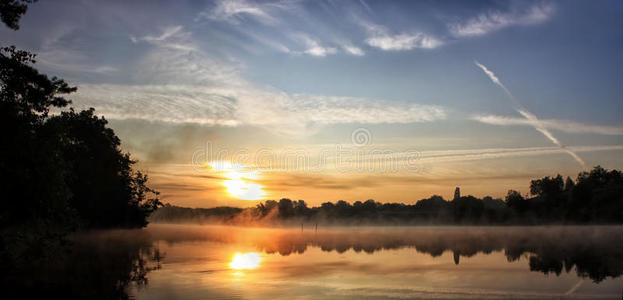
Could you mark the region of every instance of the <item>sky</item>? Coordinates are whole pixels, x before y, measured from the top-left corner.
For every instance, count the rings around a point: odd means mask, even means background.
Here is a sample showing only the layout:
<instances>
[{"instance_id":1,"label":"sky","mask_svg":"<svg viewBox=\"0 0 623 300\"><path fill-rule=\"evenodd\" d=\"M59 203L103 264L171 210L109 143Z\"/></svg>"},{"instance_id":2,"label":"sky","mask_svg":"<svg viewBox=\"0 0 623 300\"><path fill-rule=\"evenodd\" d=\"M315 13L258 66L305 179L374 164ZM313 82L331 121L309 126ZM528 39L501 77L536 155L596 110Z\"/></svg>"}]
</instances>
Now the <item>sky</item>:
<instances>
[{"instance_id":1,"label":"sky","mask_svg":"<svg viewBox=\"0 0 623 300\"><path fill-rule=\"evenodd\" d=\"M67 0L38 2L30 6L17 31L0 27L0 41L38 54L36 67L46 74L60 76L79 88L70 98L77 109L93 107L108 120L122 140L122 148L139 161L137 167L149 173L151 185L160 191L163 202L189 207L252 206L265 199L304 199L311 205L340 200L414 203L435 193L450 199L458 185L464 195L503 197L510 188L527 194L531 179L560 174L572 177L597 165L609 168L623 169L623 100L623 30L623 4L619 1L311 1L297 0L275 1L230 0L204 1L107 1Z\"/></svg>"}]
</instances>

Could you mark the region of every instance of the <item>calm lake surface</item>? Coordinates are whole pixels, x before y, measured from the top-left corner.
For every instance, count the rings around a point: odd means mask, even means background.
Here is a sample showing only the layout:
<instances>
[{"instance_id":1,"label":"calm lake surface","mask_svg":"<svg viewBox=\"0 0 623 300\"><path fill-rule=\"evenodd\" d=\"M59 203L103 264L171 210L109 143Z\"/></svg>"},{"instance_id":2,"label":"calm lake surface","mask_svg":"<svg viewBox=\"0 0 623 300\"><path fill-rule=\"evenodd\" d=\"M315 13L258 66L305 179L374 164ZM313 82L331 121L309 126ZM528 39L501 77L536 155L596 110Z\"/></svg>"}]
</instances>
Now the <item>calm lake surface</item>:
<instances>
[{"instance_id":1,"label":"calm lake surface","mask_svg":"<svg viewBox=\"0 0 623 300\"><path fill-rule=\"evenodd\" d=\"M153 224L140 231L114 231L100 233L110 246L120 240L131 239L143 241L139 250L141 255L139 280L131 280L125 289L129 296L139 299L435 299L622 299L623 288L623 227L615 226L585 227L402 227L318 228L270 229L217 226Z\"/></svg>"}]
</instances>

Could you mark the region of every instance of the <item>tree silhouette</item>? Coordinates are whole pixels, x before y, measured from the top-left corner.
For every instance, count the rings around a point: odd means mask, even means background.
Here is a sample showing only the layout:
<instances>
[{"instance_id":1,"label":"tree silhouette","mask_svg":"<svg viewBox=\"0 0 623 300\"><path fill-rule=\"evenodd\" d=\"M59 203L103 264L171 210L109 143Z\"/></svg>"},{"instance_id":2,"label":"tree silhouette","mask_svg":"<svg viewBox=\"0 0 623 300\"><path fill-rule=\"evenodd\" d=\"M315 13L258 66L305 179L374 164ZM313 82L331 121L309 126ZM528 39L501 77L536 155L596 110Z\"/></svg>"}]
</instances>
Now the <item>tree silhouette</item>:
<instances>
[{"instance_id":1,"label":"tree silhouette","mask_svg":"<svg viewBox=\"0 0 623 300\"><path fill-rule=\"evenodd\" d=\"M19 21L22 15L26 13L27 9L27 5L35 2L38 0L2 0L0 3L0 18L5 25L10 28L14 30L19 30Z\"/></svg>"},{"instance_id":2,"label":"tree silhouette","mask_svg":"<svg viewBox=\"0 0 623 300\"><path fill-rule=\"evenodd\" d=\"M0 209L0 264L6 268L23 266L54 257L55 252L62 247L64 235L80 226L85 228L122 227L144 227L147 223L147 216L161 204L157 198L157 193L146 185L147 176L132 169L134 163L128 154L121 152L119 139L112 129L106 127L107 121L94 115L93 109L76 113L73 109L55 116L49 116L52 109L61 109L72 103L65 96L77 90L61 79L40 74L32 65L36 62L34 54L11 47L0 48L0 126L4 140L0 152L0 189L3 193ZM10 18L11 5L21 5L16 1L3 1L0 10L4 22L11 26L16 25L23 11Z\"/></svg>"},{"instance_id":3,"label":"tree silhouette","mask_svg":"<svg viewBox=\"0 0 623 300\"><path fill-rule=\"evenodd\" d=\"M131 167L136 162L131 160L129 154L120 151L120 141L112 129L106 127L107 121L94 115L94 108L77 113L73 110L62 113L47 120L44 127L56 137L61 148L61 153L67 164L68 177L67 181L73 195L71 203L72 207L76 209L84 224L89 227L142 227L146 225L146 217L161 204L156 197L157 193L145 185L148 177L140 172L134 172Z\"/></svg>"},{"instance_id":4,"label":"tree silhouette","mask_svg":"<svg viewBox=\"0 0 623 300\"><path fill-rule=\"evenodd\" d=\"M521 215L523 215L529 208L529 204L519 192L515 190L509 190L506 197L506 204L513 210L517 213Z\"/></svg>"},{"instance_id":5,"label":"tree silhouette","mask_svg":"<svg viewBox=\"0 0 623 300\"><path fill-rule=\"evenodd\" d=\"M0 152L0 188L3 192L0 214L0 261L14 261L26 256L43 257L44 248L52 248L60 244L57 237L74 227L75 210L70 207L71 192L66 183L65 161L57 159L61 154L55 140L41 130L51 107L61 108L71 103L62 97L76 90L62 80L41 74L31 66L35 61L35 55L12 47L0 48L0 126L4 140Z\"/></svg>"}]
</instances>

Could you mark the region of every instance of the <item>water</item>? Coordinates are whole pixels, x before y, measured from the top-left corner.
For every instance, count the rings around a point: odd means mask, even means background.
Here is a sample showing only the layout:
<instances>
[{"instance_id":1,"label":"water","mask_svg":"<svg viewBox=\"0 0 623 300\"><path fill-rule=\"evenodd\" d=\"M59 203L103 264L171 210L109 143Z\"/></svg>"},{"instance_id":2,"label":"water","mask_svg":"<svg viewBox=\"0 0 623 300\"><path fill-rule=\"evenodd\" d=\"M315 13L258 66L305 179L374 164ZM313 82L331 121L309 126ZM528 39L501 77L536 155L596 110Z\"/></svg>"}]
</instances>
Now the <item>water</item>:
<instances>
[{"instance_id":1,"label":"water","mask_svg":"<svg viewBox=\"0 0 623 300\"><path fill-rule=\"evenodd\" d=\"M120 234L125 240L136 234L149 241L149 252L142 248L145 281L130 281L125 289L129 296L139 299L432 299L621 299L623 291L623 227L410 227L319 228L269 229L216 226L153 224L141 231L103 233L111 247Z\"/></svg>"}]
</instances>

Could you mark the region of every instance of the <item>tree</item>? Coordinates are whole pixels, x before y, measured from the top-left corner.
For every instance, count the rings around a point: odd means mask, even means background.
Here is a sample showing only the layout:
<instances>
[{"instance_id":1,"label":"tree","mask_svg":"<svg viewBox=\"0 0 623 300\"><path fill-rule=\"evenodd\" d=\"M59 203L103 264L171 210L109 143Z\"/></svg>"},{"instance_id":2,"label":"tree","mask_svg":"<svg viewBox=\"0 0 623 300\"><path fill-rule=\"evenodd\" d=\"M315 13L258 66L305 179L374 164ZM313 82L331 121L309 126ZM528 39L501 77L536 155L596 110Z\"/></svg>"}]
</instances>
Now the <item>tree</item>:
<instances>
[{"instance_id":1,"label":"tree","mask_svg":"<svg viewBox=\"0 0 623 300\"><path fill-rule=\"evenodd\" d=\"M33 121L42 121L47 117L50 107L64 107L71 103L71 102L62 96L76 91L77 87L70 87L64 80L54 77L50 78L40 73L30 65L36 63L36 55L27 51L22 50L18 50L13 46L0 48L0 80L2 89L0 91L0 100L4 103L12 105L20 114L24 114L27 117L33 117Z\"/></svg>"},{"instance_id":2,"label":"tree","mask_svg":"<svg viewBox=\"0 0 623 300\"><path fill-rule=\"evenodd\" d=\"M439 218L443 218L447 213L446 211L448 210L449 204L442 196L434 195L429 198L420 200L414 205L414 208L418 217L424 218L428 220L431 220Z\"/></svg>"},{"instance_id":3,"label":"tree","mask_svg":"<svg viewBox=\"0 0 623 300\"><path fill-rule=\"evenodd\" d=\"M351 208L352 208L351 204L343 200L338 200L335 205L335 206L337 217L345 218L343 217L349 217L351 213Z\"/></svg>"},{"instance_id":4,"label":"tree","mask_svg":"<svg viewBox=\"0 0 623 300\"><path fill-rule=\"evenodd\" d=\"M570 209L570 215L575 221L585 222L590 220L594 222L614 222L619 223L623 218L623 175L620 171L614 170L609 171L597 165L591 172L583 172L579 174L576 181L576 185L573 191L569 205Z\"/></svg>"},{"instance_id":5,"label":"tree","mask_svg":"<svg viewBox=\"0 0 623 300\"><path fill-rule=\"evenodd\" d=\"M530 190L531 194L541 197L552 197L557 195L563 192L564 186L563 179L561 175L557 175L556 177L552 178L548 176L541 179L531 181Z\"/></svg>"},{"instance_id":6,"label":"tree","mask_svg":"<svg viewBox=\"0 0 623 300\"><path fill-rule=\"evenodd\" d=\"M107 128L107 121L94 115L93 109L77 113L71 110L49 118L50 108L62 108L72 103L63 96L77 91L63 80L41 74L31 65L35 63L35 54L9 47L0 49L0 123L7 145L0 149L0 170L3 177L0 186L6 196L0 212L0 226L6 229L12 226L26 226L35 229L34 222L44 229L57 228L60 233L68 226L73 226L76 214L86 227L141 227L146 225L146 218L160 203L156 197L157 193L146 186L147 178L143 173L133 171L130 156L120 151L120 141L112 129Z\"/></svg>"},{"instance_id":7,"label":"tree","mask_svg":"<svg viewBox=\"0 0 623 300\"><path fill-rule=\"evenodd\" d=\"M278 205L278 202L274 200L268 200L263 203L259 203L256 207L256 208L259 213L260 217L264 217L270 214L272 210L276 209Z\"/></svg>"},{"instance_id":8,"label":"tree","mask_svg":"<svg viewBox=\"0 0 623 300\"><path fill-rule=\"evenodd\" d=\"M564 191L568 192L572 191L575 186L575 184L573 180L569 177L567 177L565 181Z\"/></svg>"},{"instance_id":9,"label":"tree","mask_svg":"<svg viewBox=\"0 0 623 300\"><path fill-rule=\"evenodd\" d=\"M310 210L304 200L298 200L293 203L294 207L294 213L298 216L308 216Z\"/></svg>"},{"instance_id":10,"label":"tree","mask_svg":"<svg viewBox=\"0 0 623 300\"><path fill-rule=\"evenodd\" d=\"M530 208L530 204L518 191L514 190L509 190L505 199L506 205L520 217L522 217L528 212Z\"/></svg>"},{"instance_id":11,"label":"tree","mask_svg":"<svg viewBox=\"0 0 623 300\"><path fill-rule=\"evenodd\" d=\"M146 217L161 204L157 197L157 192L146 186L147 176L139 172L133 171L132 167L135 163L127 153L123 153L120 148L121 142L112 129L107 127L107 121L103 118L98 118L91 109L76 113L73 109L53 117L46 121L44 128L58 138L64 160L67 162L68 176L67 181L73 194L71 204L78 212L84 224L89 227L142 227L147 225Z\"/></svg>"},{"instance_id":12,"label":"tree","mask_svg":"<svg viewBox=\"0 0 623 300\"><path fill-rule=\"evenodd\" d=\"M3 145L0 149L0 188L3 194L0 212L0 228L3 232L4 246L11 244L30 248L28 239L32 238L33 242L44 236L57 236L74 226L73 219L74 211L69 204L72 194L66 183L65 161L57 159L61 154L56 140L41 129L45 121L50 108L63 108L71 102L62 96L76 91L61 79L49 78L32 67L35 62L35 55L26 51L18 50L14 47L0 48L0 128L2 129ZM17 235L15 240L11 236L19 227L27 228L30 234Z\"/></svg>"},{"instance_id":13,"label":"tree","mask_svg":"<svg viewBox=\"0 0 623 300\"><path fill-rule=\"evenodd\" d=\"M482 215L484 211L484 206L483 201L472 196L465 196L454 200L450 202L451 206L453 210L455 221L459 223L465 222L472 223L479 222Z\"/></svg>"},{"instance_id":14,"label":"tree","mask_svg":"<svg viewBox=\"0 0 623 300\"><path fill-rule=\"evenodd\" d=\"M26 13L27 9L27 5L35 2L38 0L0 0L0 18L5 25L10 28L14 30L19 30L19 21L22 16Z\"/></svg>"},{"instance_id":15,"label":"tree","mask_svg":"<svg viewBox=\"0 0 623 300\"><path fill-rule=\"evenodd\" d=\"M283 218L288 218L293 216L294 214L294 208L292 200L285 198L279 200L278 206L279 216Z\"/></svg>"}]
</instances>

